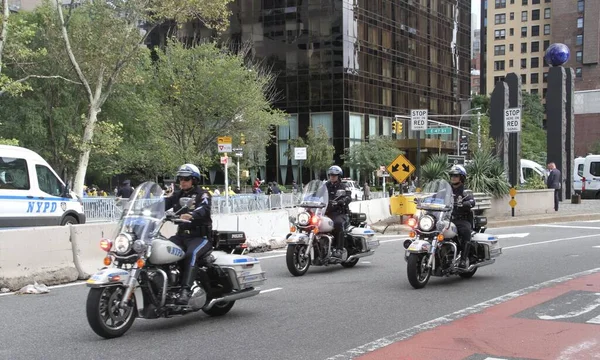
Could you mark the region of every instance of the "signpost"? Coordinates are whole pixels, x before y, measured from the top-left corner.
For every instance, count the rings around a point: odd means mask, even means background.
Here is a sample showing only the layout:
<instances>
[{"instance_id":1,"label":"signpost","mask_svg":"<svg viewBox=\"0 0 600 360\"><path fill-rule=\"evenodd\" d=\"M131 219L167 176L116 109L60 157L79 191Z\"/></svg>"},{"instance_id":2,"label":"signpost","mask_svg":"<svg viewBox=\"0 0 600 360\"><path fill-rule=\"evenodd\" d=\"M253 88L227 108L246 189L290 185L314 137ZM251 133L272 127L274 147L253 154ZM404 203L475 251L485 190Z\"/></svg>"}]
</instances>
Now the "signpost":
<instances>
[{"instance_id":1,"label":"signpost","mask_svg":"<svg viewBox=\"0 0 600 360\"><path fill-rule=\"evenodd\" d=\"M240 189L240 167L239 163L240 159L243 155L243 148L234 148L232 149L237 159L237 188Z\"/></svg>"},{"instance_id":2,"label":"signpost","mask_svg":"<svg viewBox=\"0 0 600 360\"><path fill-rule=\"evenodd\" d=\"M224 164L225 168L225 189L226 213L230 212L229 196L228 179L228 165L229 161L227 155L228 152L232 152L232 138L227 136L225 137L218 137L217 141L218 147L218 153L225 153L223 157L221 157L221 164ZM238 169L239 172L239 166Z\"/></svg>"},{"instance_id":3,"label":"signpost","mask_svg":"<svg viewBox=\"0 0 600 360\"><path fill-rule=\"evenodd\" d=\"M438 127L436 128L427 128L425 133L429 135L436 135L451 134L452 132L452 128L450 127Z\"/></svg>"},{"instance_id":4,"label":"signpost","mask_svg":"<svg viewBox=\"0 0 600 360\"><path fill-rule=\"evenodd\" d=\"M521 132L521 108L510 108L505 110L504 117L504 128L506 133Z\"/></svg>"},{"instance_id":5,"label":"signpost","mask_svg":"<svg viewBox=\"0 0 600 360\"><path fill-rule=\"evenodd\" d=\"M417 148L416 161L419 168L417 171L417 187L420 183L420 173L421 157L420 130L427 130L428 120L428 109L411 109L411 130L416 131Z\"/></svg>"},{"instance_id":6,"label":"signpost","mask_svg":"<svg viewBox=\"0 0 600 360\"><path fill-rule=\"evenodd\" d=\"M515 215L515 209L514 209L517 204L515 198L517 191L514 187L509 190L509 194L511 197L511 201L510 199L509 204L511 207L511 216L514 217Z\"/></svg>"},{"instance_id":7,"label":"signpost","mask_svg":"<svg viewBox=\"0 0 600 360\"><path fill-rule=\"evenodd\" d=\"M447 156L448 160L448 164L451 165L462 165L464 166L466 158L464 157L466 156L456 155L449 155Z\"/></svg>"},{"instance_id":8,"label":"signpost","mask_svg":"<svg viewBox=\"0 0 600 360\"><path fill-rule=\"evenodd\" d=\"M394 161L387 166L387 171L394 179L400 183L404 182L416 169L414 165L403 155L399 155Z\"/></svg>"},{"instance_id":9,"label":"signpost","mask_svg":"<svg viewBox=\"0 0 600 360\"><path fill-rule=\"evenodd\" d=\"M305 147L295 147L294 150L294 160L299 161L299 177L300 187L298 188L302 189L303 188L302 177L302 161L307 159L307 148Z\"/></svg>"}]
</instances>

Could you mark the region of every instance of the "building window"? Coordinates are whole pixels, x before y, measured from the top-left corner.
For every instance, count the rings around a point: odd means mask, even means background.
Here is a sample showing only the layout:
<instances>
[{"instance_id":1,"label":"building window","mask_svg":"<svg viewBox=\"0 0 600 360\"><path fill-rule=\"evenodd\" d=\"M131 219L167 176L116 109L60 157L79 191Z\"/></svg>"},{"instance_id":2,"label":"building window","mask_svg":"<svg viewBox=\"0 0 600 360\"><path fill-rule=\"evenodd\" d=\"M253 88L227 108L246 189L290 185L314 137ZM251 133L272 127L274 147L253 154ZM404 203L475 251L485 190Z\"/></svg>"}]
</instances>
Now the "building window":
<instances>
[{"instance_id":1,"label":"building window","mask_svg":"<svg viewBox=\"0 0 600 360\"><path fill-rule=\"evenodd\" d=\"M497 71L505 70L505 61L501 60L503 61L495 61L494 64L494 70Z\"/></svg>"},{"instance_id":2,"label":"building window","mask_svg":"<svg viewBox=\"0 0 600 360\"><path fill-rule=\"evenodd\" d=\"M531 89L530 93L533 95L537 95L539 92L539 90L537 89Z\"/></svg>"},{"instance_id":3,"label":"building window","mask_svg":"<svg viewBox=\"0 0 600 360\"><path fill-rule=\"evenodd\" d=\"M531 84L535 84L539 83L539 74L537 73L532 73L531 76Z\"/></svg>"},{"instance_id":4,"label":"building window","mask_svg":"<svg viewBox=\"0 0 600 360\"><path fill-rule=\"evenodd\" d=\"M529 67L534 68L538 68L539 66L539 59L538 57L534 57L532 58L531 59L531 66Z\"/></svg>"},{"instance_id":5,"label":"building window","mask_svg":"<svg viewBox=\"0 0 600 360\"><path fill-rule=\"evenodd\" d=\"M506 0L495 0L495 8L505 8L506 6Z\"/></svg>"},{"instance_id":6,"label":"building window","mask_svg":"<svg viewBox=\"0 0 600 360\"><path fill-rule=\"evenodd\" d=\"M496 25L501 24L505 24L506 22L506 14L502 13L504 14L496 14L495 17L495 23Z\"/></svg>"},{"instance_id":7,"label":"building window","mask_svg":"<svg viewBox=\"0 0 600 360\"><path fill-rule=\"evenodd\" d=\"M497 45L495 46L494 47L494 55L505 55L505 45Z\"/></svg>"},{"instance_id":8,"label":"building window","mask_svg":"<svg viewBox=\"0 0 600 360\"><path fill-rule=\"evenodd\" d=\"M510 59L512 60L509 60L509 67L512 67L510 68L514 67L514 60Z\"/></svg>"},{"instance_id":9,"label":"building window","mask_svg":"<svg viewBox=\"0 0 600 360\"><path fill-rule=\"evenodd\" d=\"M544 27L544 35L550 35L551 31L551 25L549 24L545 24Z\"/></svg>"},{"instance_id":10,"label":"building window","mask_svg":"<svg viewBox=\"0 0 600 360\"><path fill-rule=\"evenodd\" d=\"M509 44L509 51L512 52L514 51L514 44Z\"/></svg>"},{"instance_id":11,"label":"building window","mask_svg":"<svg viewBox=\"0 0 600 360\"><path fill-rule=\"evenodd\" d=\"M510 36L514 36L514 28L510 28Z\"/></svg>"},{"instance_id":12,"label":"building window","mask_svg":"<svg viewBox=\"0 0 600 360\"><path fill-rule=\"evenodd\" d=\"M510 15L510 19L511 21L514 20L514 12L511 12Z\"/></svg>"},{"instance_id":13,"label":"building window","mask_svg":"<svg viewBox=\"0 0 600 360\"><path fill-rule=\"evenodd\" d=\"M523 59L525 58L521 59L521 68L523 69L527 68L527 59Z\"/></svg>"},{"instance_id":14,"label":"building window","mask_svg":"<svg viewBox=\"0 0 600 360\"><path fill-rule=\"evenodd\" d=\"M580 67L576 68L575 72L576 76L576 78L582 78L582 69L583 68Z\"/></svg>"},{"instance_id":15,"label":"building window","mask_svg":"<svg viewBox=\"0 0 600 360\"><path fill-rule=\"evenodd\" d=\"M583 52L581 51L577 51L576 54L576 62L578 63L582 63Z\"/></svg>"},{"instance_id":16,"label":"building window","mask_svg":"<svg viewBox=\"0 0 600 360\"><path fill-rule=\"evenodd\" d=\"M539 50L539 41L536 41L531 43L531 52L539 52L540 48Z\"/></svg>"},{"instance_id":17,"label":"building window","mask_svg":"<svg viewBox=\"0 0 600 360\"><path fill-rule=\"evenodd\" d=\"M576 45L582 45L583 43L583 34L580 34L576 36Z\"/></svg>"},{"instance_id":18,"label":"building window","mask_svg":"<svg viewBox=\"0 0 600 360\"><path fill-rule=\"evenodd\" d=\"M538 9L534 10L532 10L532 20L540 20L540 10Z\"/></svg>"},{"instance_id":19,"label":"building window","mask_svg":"<svg viewBox=\"0 0 600 360\"><path fill-rule=\"evenodd\" d=\"M532 26L532 32L531 36L539 36L540 32L540 28L539 25L534 25L536 26Z\"/></svg>"},{"instance_id":20,"label":"building window","mask_svg":"<svg viewBox=\"0 0 600 360\"><path fill-rule=\"evenodd\" d=\"M510 0L510 4L514 4L515 2L515 0Z\"/></svg>"},{"instance_id":21,"label":"building window","mask_svg":"<svg viewBox=\"0 0 600 360\"><path fill-rule=\"evenodd\" d=\"M526 74L522 74L521 76L521 80L522 84L527 84L527 78Z\"/></svg>"},{"instance_id":22,"label":"building window","mask_svg":"<svg viewBox=\"0 0 600 360\"><path fill-rule=\"evenodd\" d=\"M522 5L528 5L528 0L522 0Z\"/></svg>"},{"instance_id":23,"label":"building window","mask_svg":"<svg viewBox=\"0 0 600 360\"><path fill-rule=\"evenodd\" d=\"M549 72L544 72L543 75L543 82L546 83L547 83L548 73Z\"/></svg>"},{"instance_id":24,"label":"building window","mask_svg":"<svg viewBox=\"0 0 600 360\"><path fill-rule=\"evenodd\" d=\"M551 17L551 8L545 8L544 11L544 18L546 19L550 19Z\"/></svg>"},{"instance_id":25,"label":"building window","mask_svg":"<svg viewBox=\"0 0 600 360\"><path fill-rule=\"evenodd\" d=\"M497 83L505 80L505 76L495 76L494 79L494 84L496 84Z\"/></svg>"},{"instance_id":26,"label":"building window","mask_svg":"<svg viewBox=\"0 0 600 360\"><path fill-rule=\"evenodd\" d=\"M545 0L545 3L551 3L551 0Z\"/></svg>"},{"instance_id":27,"label":"building window","mask_svg":"<svg viewBox=\"0 0 600 360\"><path fill-rule=\"evenodd\" d=\"M550 44L550 40L544 40L544 45L543 50L546 51Z\"/></svg>"},{"instance_id":28,"label":"building window","mask_svg":"<svg viewBox=\"0 0 600 360\"><path fill-rule=\"evenodd\" d=\"M540 0L532 0L532 4L535 5L536 4L540 4Z\"/></svg>"},{"instance_id":29,"label":"building window","mask_svg":"<svg viewBox=\"0 0 600 360\"><path fill-rule=\"evenodd\" d=\"M521 30L521 37L527 37L527 27L522 27Z\"/></svg>"},{"instance_id":30,"label":"building window","mask_svg":"<svg viewBox=\"0 0 600 360\"><path fill-rule=\"evenodd\" d=\"M577 20L577 28L583 28L584 24L584 20L583 17L579 17Z\"/></svg>"},{"instance_id":31,"label":"building window","mask_svg":"<svg viewBox=\"0 0 600 360\"><path fill-rule=\"evenodd\" d=\"M504 30L495 30L494 34L495 36L495 40L500 40L505 39L506 35L506 31Z\"/></svg>"},{"instance_id":32,"label":"building window","mask_svg":"<svg viewBox=\"0 0 600 360\"><path fill-rule=\"evenodd\" d=\"M528 19L528 12L526 11L522 11L522 15L521 18L522 22L526 22Z\"/></svg>"},{"instance_id":33,"label":"building window","mask_svg":"<svg viewBox=\"0 0 600 360\"><path fill-rule=\"evenodd\" d=\"M521 43L521 53L527 53L527 43Z\"/></svg>"},{"instance_id":34,"label":"building window","mask_svg":"<svg viewBox=\"0 0 600 360\"><path fill-rule=\"evenodd\" d=\"M577 7L578 12L584 12L585 9L584 0L578 0Z\"/></svg>"}]
</instances>

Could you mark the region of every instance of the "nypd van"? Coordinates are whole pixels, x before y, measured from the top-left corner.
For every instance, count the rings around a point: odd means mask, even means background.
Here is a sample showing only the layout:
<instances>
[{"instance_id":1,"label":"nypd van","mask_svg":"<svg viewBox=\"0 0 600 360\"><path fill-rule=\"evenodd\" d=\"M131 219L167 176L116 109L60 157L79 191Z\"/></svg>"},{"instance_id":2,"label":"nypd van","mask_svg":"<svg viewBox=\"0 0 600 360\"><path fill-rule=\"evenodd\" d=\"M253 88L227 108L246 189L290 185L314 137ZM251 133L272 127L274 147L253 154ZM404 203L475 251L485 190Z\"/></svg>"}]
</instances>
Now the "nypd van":
<instances>
[{"instance_id":1,"label":"nypd van","mask_svg":"<svg viewBox=\"0 0 600 360\"><path fill-rule=\"evenodd\" d=\"M48 163L34 151L21 147L5 145L0 145L0 227L50 226L54 225L81 224L85 223L85 216L81 199L68 188Z\"/></svg>"}]
</instances>

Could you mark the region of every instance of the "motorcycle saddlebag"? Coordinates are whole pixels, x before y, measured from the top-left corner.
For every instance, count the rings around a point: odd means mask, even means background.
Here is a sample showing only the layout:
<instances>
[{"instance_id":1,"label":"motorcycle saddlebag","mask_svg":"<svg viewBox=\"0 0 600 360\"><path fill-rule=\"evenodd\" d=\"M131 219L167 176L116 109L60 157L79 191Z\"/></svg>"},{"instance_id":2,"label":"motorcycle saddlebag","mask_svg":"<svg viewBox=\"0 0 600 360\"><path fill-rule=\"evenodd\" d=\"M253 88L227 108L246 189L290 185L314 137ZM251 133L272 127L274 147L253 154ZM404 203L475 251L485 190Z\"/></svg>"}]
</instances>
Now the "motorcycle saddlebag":
<instances>
[{"instance_id":1,"label":"motorcycle saddlebag","mask_svg":"<svg viewBox=\"0 0 600 360\"><path fill-rule=\"evenodd\" d=\"M213 246L218 250L231 250L236 248L240 246L246 242L246 237L244 231L232 231L212 230L213 240Z\"/></svg>"}]
</instances>

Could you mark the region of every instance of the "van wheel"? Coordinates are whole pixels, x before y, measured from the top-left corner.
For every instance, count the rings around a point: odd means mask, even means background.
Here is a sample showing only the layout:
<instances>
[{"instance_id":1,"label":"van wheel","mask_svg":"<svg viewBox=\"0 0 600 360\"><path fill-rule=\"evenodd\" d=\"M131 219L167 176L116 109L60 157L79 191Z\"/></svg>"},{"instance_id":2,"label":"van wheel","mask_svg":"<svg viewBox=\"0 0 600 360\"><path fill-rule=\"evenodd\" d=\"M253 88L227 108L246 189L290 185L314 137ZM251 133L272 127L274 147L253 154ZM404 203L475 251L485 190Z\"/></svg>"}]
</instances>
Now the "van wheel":
<instances>
[{"instance_id":1,"label":"van wheel","mask_svg":"<svg viewBox=\"0 0 600 360\"><path fill-rule=\"evenodd\" d=\"M72 216L65 216L61 222L61 226L68 225L74 225L78 224L78 221Z\"/></svg>"}]
</instances>

